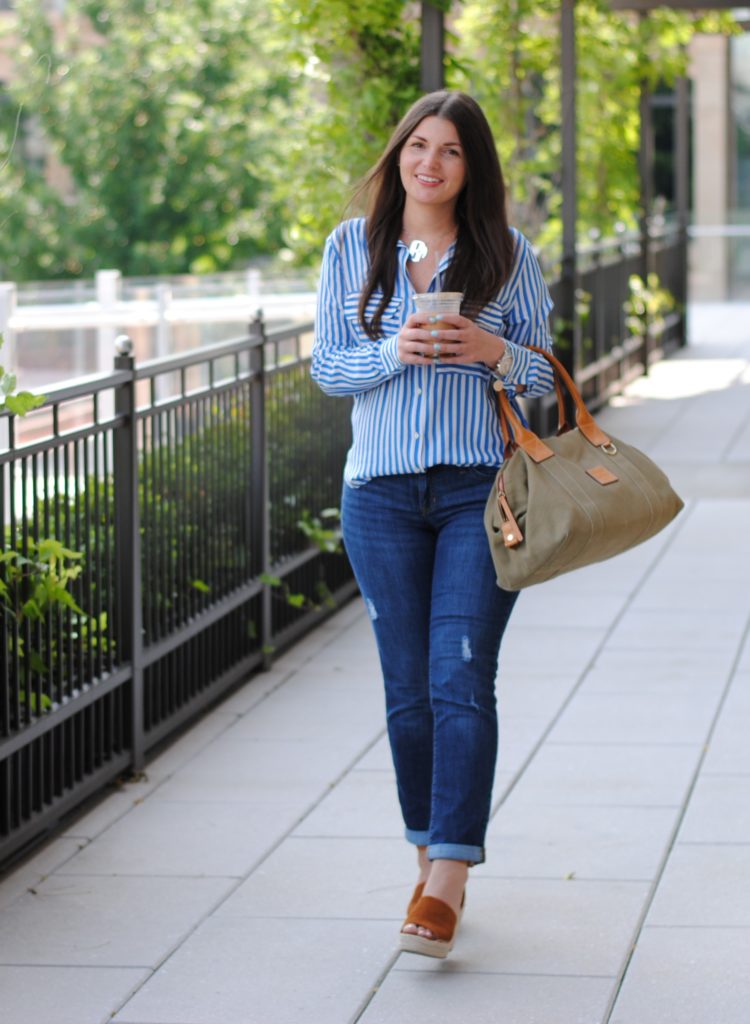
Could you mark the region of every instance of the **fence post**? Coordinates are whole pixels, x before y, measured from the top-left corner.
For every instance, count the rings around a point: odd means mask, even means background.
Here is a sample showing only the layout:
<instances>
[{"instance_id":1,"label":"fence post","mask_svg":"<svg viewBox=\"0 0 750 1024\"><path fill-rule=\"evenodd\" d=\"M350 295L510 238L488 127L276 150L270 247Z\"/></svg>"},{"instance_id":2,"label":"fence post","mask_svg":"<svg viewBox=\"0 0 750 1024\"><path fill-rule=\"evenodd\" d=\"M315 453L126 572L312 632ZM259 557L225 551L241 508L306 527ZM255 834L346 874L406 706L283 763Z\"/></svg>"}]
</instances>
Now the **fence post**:
<instances>
[{"instance_id":1,"label":"fence post","mask_svg":"<svg viewBox=\"0 0 750 1024\"><path fill-rule=\"evenodd\" d=\"M258 576L269 574L271 567L268 459L266 404L265 352L266 333L261 310L250 324L250 336L252 340L250 352L251 386L251 427L252 461L250 507L250 518L253 558L253 564ZM264 583L260 598L261 609L259 634L264 668L269 668L271 659L273 635L271 585Z\"/></svg>"},{"instance_id":2,"label":"fence post","mask_svg":"<svg viewBox=\"0 0 750 1024\"><path fill-rule=\"evenodd\" d=\"M653 256L651 240L651 220L653 201L654 140L650 90L647 81L643 79L640 88L640 135L639 168L641 197L640 230L641 252L641 275L645 288L648 289L648 277L652 270ZM643 371L645 375L649 374L653 347L653 340L648 312L644 319L643 358ZM647 15L643 12L639 12L639 19L642 24Z\"/></svg>"},{"instance_id":3,"label":"fence post","mask_svg":"<svg viewBox=\"0 0 750 1024\"><path fill-rule=\"evenodd\" d=\"M423 0L421 7L421 65L420 84L423 92L430 92L443 89L445 84L444 77L444 12L432 3Z\"/></svg>"},{"instance_id":4,"label":"fence post","mask_svg":"<svg viewBox=\"0 0 750 1024\"><path fill-rule=\"evenodd\" d=\"M116 338L114 367L116 371L126 370L131 372L131 381L115 389L115 415L124 418L124 423L118 426L114 433L115 546L117 563L119 603L119 637L121 661L130 661L132 674L130 707L132 738L132 767L135 772L143 767L145 746L142 611L142 594L139 492L139 460L137 430L135 364L132 339L123 335Z\"/></svg>"},{"instance_id":5,"label":"fence post","mask_svg":"<svg viewBox=\"0 0 750 1024\"><path fill-rule=\"evenodd\" d=\"M675 192L678 220L678 287L675 292L682 309L681 313L679 343L682 347L687 344L688 255L688 227L690 215L690 191L689 172L690 150L690 103L689 82L686 77L682 76L676 81L675 162L676 173Z\"/></svg>"}]
</instances>

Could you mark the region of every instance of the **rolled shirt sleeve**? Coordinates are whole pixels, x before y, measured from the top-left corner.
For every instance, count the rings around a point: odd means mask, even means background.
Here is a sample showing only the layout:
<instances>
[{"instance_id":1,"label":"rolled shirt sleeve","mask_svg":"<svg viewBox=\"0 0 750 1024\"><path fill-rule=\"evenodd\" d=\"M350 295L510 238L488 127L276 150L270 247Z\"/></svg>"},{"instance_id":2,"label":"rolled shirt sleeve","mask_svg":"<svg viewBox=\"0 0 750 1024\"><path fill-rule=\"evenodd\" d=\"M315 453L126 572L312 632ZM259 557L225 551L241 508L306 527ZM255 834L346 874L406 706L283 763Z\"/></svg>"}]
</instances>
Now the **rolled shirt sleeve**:
<instances>
[{"instance_id":1,"label":"rolled shirt sleeve","mask_svg":"<svg viewBox=\"0 0 750 1024\"><path fill-rule=\"evenodd\" d=\"M315 337L312 356L311 375L323 391L332 395L352 395L375 388L404 370L405 366L398 358L398 334L376 341L359 339L344 311L344 300L346 292L346 278L337 231L329 236L324 251L316 310Z\"/></svg>"},{"instance_id":2,"label":"rolled shirt sleeve","mask_svg":"<svg viewBox=\"0 0 750 1024\"><path fill-rule=\"evenodd\" d=\"M518 385L525 385L524 395L531 398L545 394L554 386L554 378L551 366L540 354L529 350L527 346L533 345L552 353L552 339L549 327L549 315L553 304L536 257L528 240L519 234L517 238L517 249L513 272L508 287L509 293L507 309L505 314L503 336L513 360L506 375L500 378L511 395L515 394Z\"/></svg>"}]
</instances>

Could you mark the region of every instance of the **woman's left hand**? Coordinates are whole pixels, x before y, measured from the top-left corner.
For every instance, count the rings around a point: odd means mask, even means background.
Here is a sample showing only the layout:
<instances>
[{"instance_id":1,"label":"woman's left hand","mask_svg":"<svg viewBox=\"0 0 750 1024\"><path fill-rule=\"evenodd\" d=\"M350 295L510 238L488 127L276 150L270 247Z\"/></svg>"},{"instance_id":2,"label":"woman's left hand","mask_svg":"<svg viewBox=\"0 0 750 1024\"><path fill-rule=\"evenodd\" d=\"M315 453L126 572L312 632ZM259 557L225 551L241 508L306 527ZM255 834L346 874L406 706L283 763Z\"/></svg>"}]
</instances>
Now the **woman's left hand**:
<instances>
[{"instance_id":1,"label":"woman's left hand","mask_svg":"<svg viewBox=\"0 0 750 1024\"><path fill-rule=\"evenodd\" d=\"M440 313L439 318L442 325L451 325L451 329L442 326L438 329L425 325L436 342L451 342L451 353L441 357L447 362L455 362L460 364L483 363L493 369L505 351L505 340L484 330L473 321L459 314Z\"/></svg>"}]
</instances>

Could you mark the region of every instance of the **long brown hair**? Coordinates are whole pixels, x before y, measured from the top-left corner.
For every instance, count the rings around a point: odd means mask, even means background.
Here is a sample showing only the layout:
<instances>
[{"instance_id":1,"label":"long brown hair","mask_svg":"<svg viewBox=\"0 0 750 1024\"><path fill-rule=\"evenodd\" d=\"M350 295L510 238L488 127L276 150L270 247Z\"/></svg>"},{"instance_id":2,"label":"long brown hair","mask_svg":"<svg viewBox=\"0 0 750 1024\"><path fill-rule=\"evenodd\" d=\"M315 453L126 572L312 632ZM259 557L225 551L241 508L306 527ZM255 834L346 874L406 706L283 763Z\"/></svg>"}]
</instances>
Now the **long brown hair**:
<instances>
[{"instance_id":1,"label":"long brown hair","mask_svg":"<svg viewBox=\"0 0 750 1024\"><path fill-rule=\"evenodd\" d=\"M508 278L512 265L514 246L506 215L506 189L492 133L482 110L473 98L464 93L441 90L423 96L406 113L394 131L381 157L357 190L356 196L367 195L366 234L370 260L370 269L359 301L359 319L368 336L376 340L381 334L382 315L393 294L397 267L397 243L401 234L405 195L398 166L401 149L421 121L430 116L445 118L456 128L463 149L466 171L466 181L456 203L457 240L453 258L443 281L443 290L464 292L463 312L467 315L475 314L494 297ZM364 315L373 293L382 289L382 296L370 321Z\"/></svg>"}]
</instances>

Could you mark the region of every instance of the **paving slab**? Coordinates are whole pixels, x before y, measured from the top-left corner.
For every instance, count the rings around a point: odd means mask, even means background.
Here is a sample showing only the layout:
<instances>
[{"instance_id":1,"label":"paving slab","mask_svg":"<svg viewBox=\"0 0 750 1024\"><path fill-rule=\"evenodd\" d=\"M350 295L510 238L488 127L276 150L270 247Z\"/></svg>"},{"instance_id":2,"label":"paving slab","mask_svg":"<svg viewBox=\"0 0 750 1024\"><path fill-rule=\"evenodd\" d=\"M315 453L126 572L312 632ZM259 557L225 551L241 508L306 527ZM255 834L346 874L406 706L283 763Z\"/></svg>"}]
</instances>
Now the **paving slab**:
<instances>
[{"instance_id":1,"label":"paving slab","mask_svg":"<svg viewBox=\"0 0 750 1024\"><path fill-rule=\"evenodd\" d=\"M499 660L499 678L502 684L503 675L520 672L525 675L536 674L548 675L562 672L580 674L589 664L606 637L606 630L602 628L595 629L582 626L575 628L561 628L555 625L545 625L543 632L544 642L540 642L540 626L524 626L509 629L504 637Z\"/></svg>"},{"instance_id":2,"label":"paving slab","mask_svg":"<svg viewBox=\"0 0 750 1024\"><path fill-rule=\"evenodd\" d=\"M631 648L637 646L642 650L679 648L686 652L698 650L705 656L715 650L724 651L728 648L737 650L747 621L747 608L714 610L698 606L689 611L685 609L650 609L630 608L622 617L609 636L607 642L610 648Z\"/></svg>"},{"instance_id":3,"label":"paving slab","mask_svg":"<svg viewBox=\"0 0 750 1024\"><path fill-rule=\"evenodd\" d=\"M591 672L601 670L602 674L631 670L634 678L643 677L651 679L657 676L661 678L705 681L712 686L719 679L724 686L737 660L737 645L723 650L718 649L706 650L699 648L686 650L681 647L642 649L637 645L633 648L608 646L599 651L591 665Z\"/></svg>"},{"instance_id":4,"label":"paving slab","mask_svg":"<svg viewBox=\"0 0 750 1024\"><path fill-rule=\"evenodd\" d=\"M63 824L61 831L61 836L69 838L79 846L83 846L105 831L143 802L155 787L144 772L136 778L124 781L118 785L109 787L99 799L91 802Z\"/></svg>"},{"instance_id":5,"label":"paving slab","mask_svg":"<svg viewBox=\"0 0 750 1024\"><path fill-rule=\"evenodd\" d=\"M733 843L747 844L748 862L750 866L750 775L744 774L733 775L705 774L698 779L685 814L678 838L683 842Z\"/></svg>"},{"instance_id":6,"label":"paving slab","mask_svg":"<svg viewBox=\"0 0 750 1024\"><path fill-rule=\"evenodd\" d=\"M0 915L9 906L23 895L36 888L51 874L77 854L86 840L60 836L49 841L32 856L22 862L13 870L0 879Z\"/></svg>"},{"instance_id":7,"label":"paving slab","mask_svg":"<svg viewBox=\"0 0 750 1024\"><path fill-rule=\"evenodd\" d=\"M627 606L628 595L621 590L608 591L603 589L598 590L594 600L590 593L570 589L569 581L562 577L522 593L514 606L512 621L513 629L524 627L538 631L549 626L571 628L578 628L583 624L594 629L608 627Z\"/></svg>"},{"instance_id":8,"label":"paving slab","mask_svg":"<svg viewBox=\"0 0 750 1024\"><path fill-rule=\"evenodd\" d=\"M477 876L486 874L493 877L598 880L654 880L679 817L679 807L626 807L578 806L531 803L520 784L493 818L488 829L488 862L474 870Z\"/></svg>"},{"instance_id":9,"label":"paving slab","mask_svg":"<svg viewBox=\"0 0 750 1024\"><path fill-rule=\"evenodd\" d=\"M200 878L63 876L54 875L6 909L0 919L0 965L94 966L155 968L220 901L236 883L231 879Z\"/></svg>"},{"instance_id":10,"label":"paving slab","mask_svg":"<svg viewBox=\"0 0 750 1024\"><path fill-rule=\"evenodd\" d=\"M252 740L226 734L220 744L214 744L202 751L162 785L154 795L155 799L172 800L268 803L297 799L314 800L357 760L367 745L359 738L352 739L344 730L340 730L335 744L322 745L315 739L302 740L286 739Z\"/></svg>"},{"instance_id":11,"label":"paving slab","mask_svg":"<svg viewBox=\"0 0 750 1024\"><path fill-rule=\"evenodd\" d=\"M497 690L498 708L501 721L510 720L518 716L544 717L548 721L559 711L578 684L580 676L570 673L566 675L543 675L536 674L525 676L518 673L501 677L498 681Z\"/></svg>"},{"instance_id":12,"label":"paving slab","mask_svg":"<svg viewBox=\"0 0 750 1024\"><path fill-rule=\"evenodd\" d=\"M621 692L590 692L586 689L577 692L550 733L549 740L554 743L572 743L585 742L593 737L603 743L680 743L697 744L705 742L722 693L706 688L693 688L688 701L675 701L673 693L648 694L648 715L644 715L642 692L634 693L625 689Z\"/></svg>"},{"instance_id":13,"label":"paving slab","mask_svg":"<svg viewBox=\"0 0 750 1024\"><path fill-rule=\"evenodd\" d=\"M701 703L713 700L718 704L728 684L730 664L728 658L723 672L712 666L709 661L686 659L653 659L648 652L630 652L620 649L604 651L593 667L587 672L580 690L581 695L628 695L638 703L646 696L657 700L692 703L694 699Z\"/></svg>"},{"instance_id":14,"label":"paving slab","mask_svg":"<svg viewBox=\"0 0 750 1024\"><path fill-rule=\"evenodd\" d=\"M398 969L390 973L359 1020L364 1024L413 1024L418 1021L430 1024L447 1021L487 1024L588 1024L602 1020L610 994L613 980L604 978L560 977L454 972L447 963L443 970L427 972Z\"/></svg>"},{"instance_id":15,"label":"paving slab","mask_svg":"<svg viewBox=\"0 0 750 1024\"><path fill-rule=\"evenodd\" d=\"M750 928L750 844L691 843L678 843L673 850L648 914L648 926Z\"/></svg>"},{"instance_id":16,"label":"paving slab","mask_svg":"<svg viewBox=\"0 0 750 1024\"><path fill-rule=\"evenodd\" d=\"M704 774L750 774L750 702L750 671L744 670L735 674L715 728L710 740L703 768Z\"/></svg>"},{"instance_id":17,"label":"paving slab","mask_svg":"<svg viewBox=\"0 0 750 1024\"><path fill-rule=\"evenodd\" d=\"M57 875L106 875L208 877L241 878L283 837L298 819L302 806L299 802L259 803L243 802L239 808L235 802L206 801L174 802L162 799L145 801L60 867Z\"/></svg>"},{"instance_id":18,"label":"paving slab","mask_svg":"<svg viewBox=\"0 0 750 1024\"><path fill-rule=\"evenodd\" d=\"M352 771L336 785L294 829L294 836L365 836L385 838L403 838L404 827L399 811L394 771Z\"/></svg>"},{"instance_id":19,"label":"paving slab","mask_svg":"<svg viewBox=\"0 0 750 1024\"><path fill-rule=\"evenodd\" d=\"M415 871L415 857L401 836L388 839L368 837L356 838L331 837L311 838L295 835L290 837L228 898L217 919L225 915L270 918L286 918L376 920L392 920L394 942L412 892L411 878Z\"/></svg>"},{"instance_id":20,"label":"paving slab","mask_svg":"<svg viewBox=\"0 0 750 1024\"><path fill-rule=\"evenodd\" d=\"M524 797L532 803L567 805L592 805L630 807L679 806L686 798L703 749L699 744L622 744L600 743L593 740L585 744L561 744L547 741L529 765L522 780Z\"/></svg>"},{"instance_id":21,"label":"paving slab","mask_svg":"<svg viewBox=\"0 0 750 1024\"><path fill-rule=\"evenodd\" d=\"M226 915L207 921L119 1011L112 1024L300 1024L309 1021L343 1024L353 1018L365 995L373 989L393 954L394 922L345 920L265 919Z\"/></svg>"},{"instance_id":22,"label":"paving slab","mask_svg":"<svg viewBox=\"0 0 750 1024\"><path fill-rule=\"evenodd\" d=\"M555 712L551 712L547 715L503 715L499 722L499 748L497 770L517 772L521 771L542 742Z\"/></svg>"},{"instance_id":23,"label":"paving slab","mask_svg":"<svg viewBox=\"0 0 750 1024\"><path fill-rule=\"evenodd\" d=\"M341 732L340 721L346 719L348 735L353 739L360 737L363 744L369 743L381 728L384 715L384 700L382 684L379 679L370 687L352 687L332 686L326 681L308 678L306 673L298 676L296 680L278 689L255 706L252 714L247 714L237 721L232 730L232 740L273 740L314 741L321 745L338 741Z\"/></svg>"},{"instance_id":24,"label":"paving slab","mask_svg":"<svg viewBox=\"0 0 750 1024\"><path fill-rule=\"evenodd\" d=\"M674 1024L680 1022L695 1024L747 1024L750 1004L750 929L688 928L659 928L645 927L642 933L608 1024Z\"/></svg>"},{"instance_id":25,"label":"paving slab","mask_svg":"<svg viewBox=\"0 0 750 1024\"><path fill-rule=\"evenodd\" d=\"M10 1024L108 1024L115 1011L152 973L135 968L99 967L0 967L0 986L3 1020Z\"/></svg>"}]
</instances>

